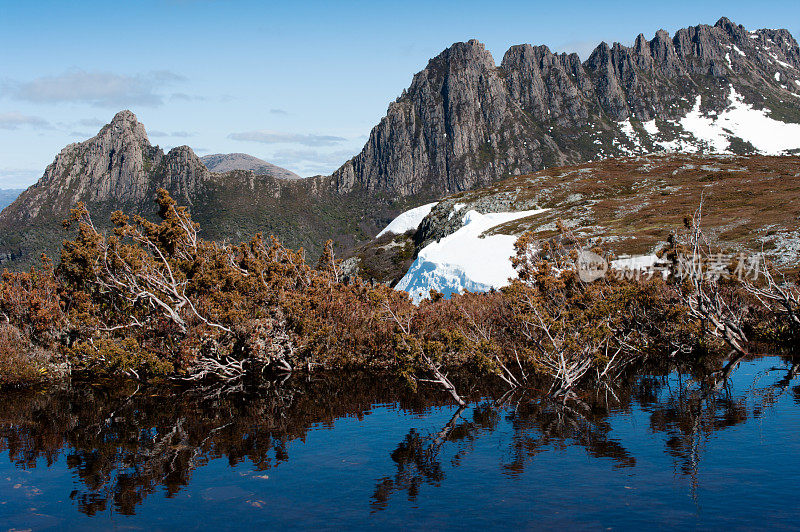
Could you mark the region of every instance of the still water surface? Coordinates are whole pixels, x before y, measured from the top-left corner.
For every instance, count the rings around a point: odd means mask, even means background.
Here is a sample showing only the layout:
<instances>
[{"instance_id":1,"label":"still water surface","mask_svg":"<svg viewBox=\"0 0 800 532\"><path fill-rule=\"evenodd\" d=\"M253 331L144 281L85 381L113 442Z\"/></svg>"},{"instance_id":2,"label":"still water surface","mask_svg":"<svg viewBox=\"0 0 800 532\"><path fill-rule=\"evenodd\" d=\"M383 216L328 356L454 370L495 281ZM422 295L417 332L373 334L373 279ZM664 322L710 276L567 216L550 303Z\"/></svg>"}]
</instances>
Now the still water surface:
<instances>
[{"instance_id":1,"label":"still water surface","mask_svg":"<svg viewBox=\"0 0 800 532\"><path fill-rule=\"evenodd\" d=\"M395 383L354 378L341 382L328 378L269 385L256 393L213 396L184 391L143 389L130 384L108 387L77 385L56 392L0 395L0 529L130 529L169 530L203 528L413 528L459 529L488 528L692 528L733 529L796 528L800 526L800 382L787 359L768 357L742 363L723 388L709 390L687 375L645 376L612 391L604 390L566 407L530 393L482 400L463 409L447 404L440 394L413 395L398 391Z\"/></svg>"}]
</instances>

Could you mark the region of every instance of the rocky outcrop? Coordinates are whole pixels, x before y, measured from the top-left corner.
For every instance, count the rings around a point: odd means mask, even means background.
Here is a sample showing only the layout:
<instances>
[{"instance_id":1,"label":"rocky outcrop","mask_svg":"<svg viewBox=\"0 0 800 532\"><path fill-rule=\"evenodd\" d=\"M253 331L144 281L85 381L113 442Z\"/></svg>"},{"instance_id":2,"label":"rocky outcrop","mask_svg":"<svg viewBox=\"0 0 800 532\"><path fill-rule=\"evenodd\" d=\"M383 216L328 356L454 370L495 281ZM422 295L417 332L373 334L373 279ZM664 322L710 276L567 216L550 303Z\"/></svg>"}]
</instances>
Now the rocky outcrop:
<instances>
[{"instance_id":1,"label":"rocky outcrop","mask_svg":"<svg viewBox=\"0 0 800 532\"><path fill-rule=\"evenodd\" d=\"M451 281L460 283L462 288L486 290L475 284L479 277L463 275L464 252L453 246L452 236L460 232L472 233L467 241L459 240L458 246L476 255L482 240L499 235L518 236L529 230L542 241L560 236L560 225L566 226L589 247L597 244L615 255L651 255L666 248L669 237L684 231L684 217L695 210L700 197L704 197L703 228L713 245L730 252L763 253L772 263L792 277L800 265L800 231L798 225L800 194L796 178L800 176L800 157L739 156L700 154L653 154L647 156L605 160L573 166L546 169L537 173L510 178L494 184L442 198L416 228L402 235L384 234L358 249L348 264L350 276L355 274L394 286L408 273L407 282L398 286L420 295L433 288L442 293ZM512 213L505 223L475 232L467 228L487 214ZM489 266L509 266L513 248L508 244L506 257L480 255L481 270ZM424 249L432 252L418 260Z\"/></svg>"},{"instance_id":2,"label":"rocky outcrop","mask_svg":"<svg viewBox=\"0 0 800 532\"><path fill-rule=\"evenodd\" d=\"M250 155L241 153L232 153L230 154L214 154L203 156L200 159L207 168L213 172L223 173L235 170L240 170L251 171L256 175L266 175L282 179L300 179L300 176L288 170L272 164Z\"/></svg>"},{"instance_id":3,"label":"rocky outcrop","mask_svg":"<svg viewBox=\"0 0 800 532\"><path fill-rule=\"evenodd\" d=\"M658 139L632 139L621 122L631 120L631 128L641 130L642 123L655 119L675 122L687 113L698 95L703 95L703 112L720 111L727 106L730 85L757 107L786 106L800 123L800 65L798 44L787 30L759 30L753 33L723 17L713 26L701 25L680 30L672 37L662 29L650 40L639 34L632 47L601 43L583 64L575 54L555 54L544 46L519 45L508 49L499 67L479 41L458 42L431 60L425 69L414 76L411 85L389 108L386 116L372 131L363 150L333 174L339 193L362 189L406 196L427 193L432 196L474 188L508 175L516 175L556 165L659 149L655 141L667 143L682 137L679 131L662 131ZM709 147L697 142L696 148L702 152Z\"/></svg>"},{"instance_id":4,"label":"rocky outcrop","mask_svg":"<svg viewBox=\"0 0 800 532\"><path fill-rule=\"evenodd\" d=\"M150 144L144 127L132 112L126 110L119 113L91 139L65 147L47 168L39 181L24 192L0 214L0 264L34 262L42 251L54 257L64 236L61 225L75 205L82 201L89 207L98 226L108 228L108 215L116 209L151 217L155 215L154 197L158 188L165 188L181 204L190 206L196 219L205 227L204 235L222 239L242 234L244 239L259 231L280 233L280 223L276 221L288 209L286 221L302 214L308 216L302 209L280 204L283 193L282 183L299 183L266 176L257 176L251 171L236 171L212 174L188 146L179 146L166 153ZM292 241L292 233L281 235Z\"/></svg>"},{"instance_id":5,"label":"rocky outcrop","mask_svg":"<svg viewBox=\"0 0 800 532\"><path fill-rule=\"evenodd\" d=\"M70 208L80 202L88 204L107 204L137 206L151 201L153 191L160 186L166 188L180 200L190 201L198 183L207 177L208 171L188 146L176 147L167 154L150 144L144 127L132 112L125 110L116 114L110 123L103 127L96 136L86 141L69 145L63 149L46 169L41 179L26 191L6 210L0 216L0 224L12 218L18 223L31 223L43 218L68 214Z\"/></svg>"}]
</instances>

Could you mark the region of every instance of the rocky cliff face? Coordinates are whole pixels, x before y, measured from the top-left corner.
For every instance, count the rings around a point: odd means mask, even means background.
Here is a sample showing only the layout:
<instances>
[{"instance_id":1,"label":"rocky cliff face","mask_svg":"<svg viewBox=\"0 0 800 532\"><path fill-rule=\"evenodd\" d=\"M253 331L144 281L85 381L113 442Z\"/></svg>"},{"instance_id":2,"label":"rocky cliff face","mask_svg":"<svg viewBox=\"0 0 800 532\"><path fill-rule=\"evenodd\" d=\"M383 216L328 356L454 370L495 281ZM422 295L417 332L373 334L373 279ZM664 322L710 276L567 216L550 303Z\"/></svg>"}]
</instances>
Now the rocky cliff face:
<instances>
[{"instance_id":1,"label":"rocky cliff face","mask_svg":"<svg viewBox=\"0 0 800 532\"><path fill-rule=\"evenodd\" d=\"M721 124L713 138L686 117L712 121L732 106L744 107L780 122L800 122L800 48L787 30L760 30L751 32L723 17L713 26L702 25L680 30L673 36L661 30L650 40L639 34L632 47L601 43L584 63L574 54L554 54L545 46L518 45L508 49L499 67L480 42L457 43L430 61L426 68L414 76L411 86L389 107L386 117L374 128L363 150L333 174L339 192L363 189L407 196L423 193L432 195L469 189L505 176L521 174L548 167L620 155L663 150L792 153L800 149L800 137L775 149L757 145Z\"/></svg>"},{"instance_id":2,"label":"rocky cliff face","mask_svg":"<svg viewBox=\"0 0 800 532\"><path fill-rule=\"evenodd\" d=\"M52 216L68 214L70 208L81 201L90 204L138 205L151 201L153 190L163 186L183 200L190 201L198 181L204 179L208 172L189 147L177 147L166 154L158 148L150 145L144 127L130 111L121 111L91 139L65 147L48 167L39 181L23 193L0 217L0 224L12 218L19 224L32 223Z\"/></svg>"}]
</instances>

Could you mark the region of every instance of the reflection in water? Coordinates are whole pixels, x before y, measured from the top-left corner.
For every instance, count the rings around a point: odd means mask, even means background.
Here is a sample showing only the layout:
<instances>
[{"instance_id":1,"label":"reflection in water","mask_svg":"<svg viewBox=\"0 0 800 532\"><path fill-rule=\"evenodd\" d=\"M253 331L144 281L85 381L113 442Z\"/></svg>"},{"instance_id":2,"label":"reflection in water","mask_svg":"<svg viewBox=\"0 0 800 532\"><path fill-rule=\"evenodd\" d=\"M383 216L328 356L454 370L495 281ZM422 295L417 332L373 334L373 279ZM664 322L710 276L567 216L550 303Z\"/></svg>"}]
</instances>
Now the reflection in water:
<instances>
[{"instance_id":1,"label":"reflection in water","mask_svg":"<svg viewBox=\"0 0 800 532\"><path fill-rule=\"evenodd\" d=\"M491 430L495 428L499 417L496 409L485 405L478 405L472 411L472 419L468 420L461 419L466 407L461 406L443 428L435 434L423 436L413 427L391 455L392 460L397 464L397 473L392 477L385 477L380 480L373 496L373 508L384 508L392 492L405 489L410 500L415 500L419 492L420 485L424 482L437 486L445 477L439 454L444 443L459 445L459 449L452 463L457 464L469 450L470 444L482 430Z\"/></svg>"},{"instance_id":2,"label":"reflection in water","mask_svg":"<svg viewBox=\"0 0 800 532\"><path fill-rule=\"evenodd\" d=\"M748 387L737 391L732 388L729 380L697 383L691 380L678 379L676 387L669 390L669 394L663 395L646 388L659 389L650 379L641 379L639 387L643 392L639 400L640 404L648 406L651 411L650 426L653 431L666 433L668 437L666 443L667 451L674 459L681 472L692 479L693 497L698 486L698 469L703 448L711 435L718 431L739 425L751 418L760 419L765 409L773 407L779 397L787 392L792 382L800 371L800 361L794 360L779 366L770 364L757 373Z\"/></svg>"},{"instance_id":3,"label":"reflection in water","mask_svg":"<svg viewBox=\"0 0 800 532\"><path fill-rule=\"evenodd\" d=\"M330 424L339 417L360 416L376 403L397 402L411 410L425 409L426 397L405 393L402 384L385 379L373 380L363 378L338 380L329 378L304 382L288 382L278 386L268 383L249 393L201 393L171 389L143 389L135 385L100 387L78 385L50 394L10 394L0 399L4 407L0 416L0 447L19 468L34 468L42 458L49 467L61 453L65 453L67 466L76 472L82 484L69 497L77 501L79 510L89 516L107 509L110 502L120 514L131 515L148 495L162 486L170 498L190 482L192 473L212 459L224 457L232 467L247 459L259 470L266 470L288 460L286 442L303 437L314 424Z\"/></svg>"},{"instance_id":4,"label":"reflection in water","mask_svg":"<svg viewBox=\"0 0 800 532\"><path fill-rule=\"evenodd\" d=\"M696 495L698 467L703 444L714 432L745 423L750 417L759 418L765 409L775 405L778 397L786 392L800 372L800 361L788 361L785 366L769 367L758 374L752 385L736 395L727 381L720 381L717 372L709 372L708 378L699 380L676 373L673 378L643 377L613 391L613 402L606 393L585 396L580 400L564 403L543 395L536 397L508 394L497 402L478 405L472 411L472 419L463 419L464 407L460 408L442 429L424 436L412 428L391 456L398 469L394 475L380 479L373 495L372 509L385 509L393 492L404 490L411 501L416 500L422 482L439 486L445 478L441 457L442 447L447 444L456 448L450 466L457 467L477 437L495 429L502 413L514 430L506 451L509 459L500 464L507 475L518 476L527 462L545 449L563 448L570 444L581 445L591 457L613 459L616 468L636 467L636 459L619 440L609 437L612 427L608 418L611 407L616 412L627 412L634 403L650 413L650 428L655 433L667 433L666 451L673 457L683 474L691 479L692 495ZM731 364L722 368L728 378L737 365ZM800 385L794 387L795 402L800 405ZM768 375L775 372L780 376L777 380Z\"/></svg>"},{"instance_id":5,"label":"reflection in water","mask_svg":"<svg viewBox=\"0 0 800 532\"><path fill-rule=\"evenodd\" d=\"M10 393L0 398L0 446L19 470L53 465L62 458L78 480L69 496L87 517L106 512L135 515L149 495L162 490L169 499L191 483L193 474L215 459L224 458L231 467L247 461L259 472L292 462L289 443L345 417L361 419L378 405L398 405L399 412L419 414L419 419L447 402L433 390L428 396L407 393L399 382L350 376L268 383L248 391L203 393L171 388L144 388L131 384L108 386L75 385L50 393ZM415 502L423 485L443 486L453 472L468 462L477 442L493 435L502 437L496 456L497 469L512 482L542 453L578 447L593 459L609 459L618 470L637 468L637 456L614 431L620 419L634 411L646 413L651 433L663 435L663 446L681 475L688 479L695 496L705 447L713 434L758 418L786 395L800 405L799 363L770 357L757 363L758 371L743 384L717 383L701 376L680 374L645 377L565 403L528 392L511 393L455 411L448 421L435 429L411 427L391 453L391 469L371 478L375 486L370 503L373 513L386 511L399 492Z\"/></svg>"}]
</instances>

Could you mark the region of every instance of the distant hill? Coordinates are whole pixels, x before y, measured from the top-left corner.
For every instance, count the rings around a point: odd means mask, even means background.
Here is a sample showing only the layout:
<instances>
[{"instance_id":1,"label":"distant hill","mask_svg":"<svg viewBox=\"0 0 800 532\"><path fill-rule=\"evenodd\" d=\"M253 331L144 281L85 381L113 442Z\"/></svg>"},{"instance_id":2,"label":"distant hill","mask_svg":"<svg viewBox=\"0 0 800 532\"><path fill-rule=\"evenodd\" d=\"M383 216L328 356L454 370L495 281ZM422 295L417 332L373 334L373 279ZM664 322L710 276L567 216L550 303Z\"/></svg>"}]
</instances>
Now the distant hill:
<instances>
[{"instance_id":1,"label":"distant hill","mask_svg":"<svg viewBox=\"0 0 800 532\"><path fill-rule=\"evenodd\" d=\"M212 172L222 173L237 170L251 171L257 175L267 175L282 179L300 179L300 176L290 171L250 155L242 153L233 153L229 154L212 154L201 157L200 161Z\"/></svg>"},{"instance_id":2,"label":"distant hill","mask_svg":"<svg viewBox=\"0 0 800 532\"><path fill-rule=\"evenodd\" d=\"M23 191L23 189L0 189L0 211L13 202Z\"/></svg>"}]
</instances>

